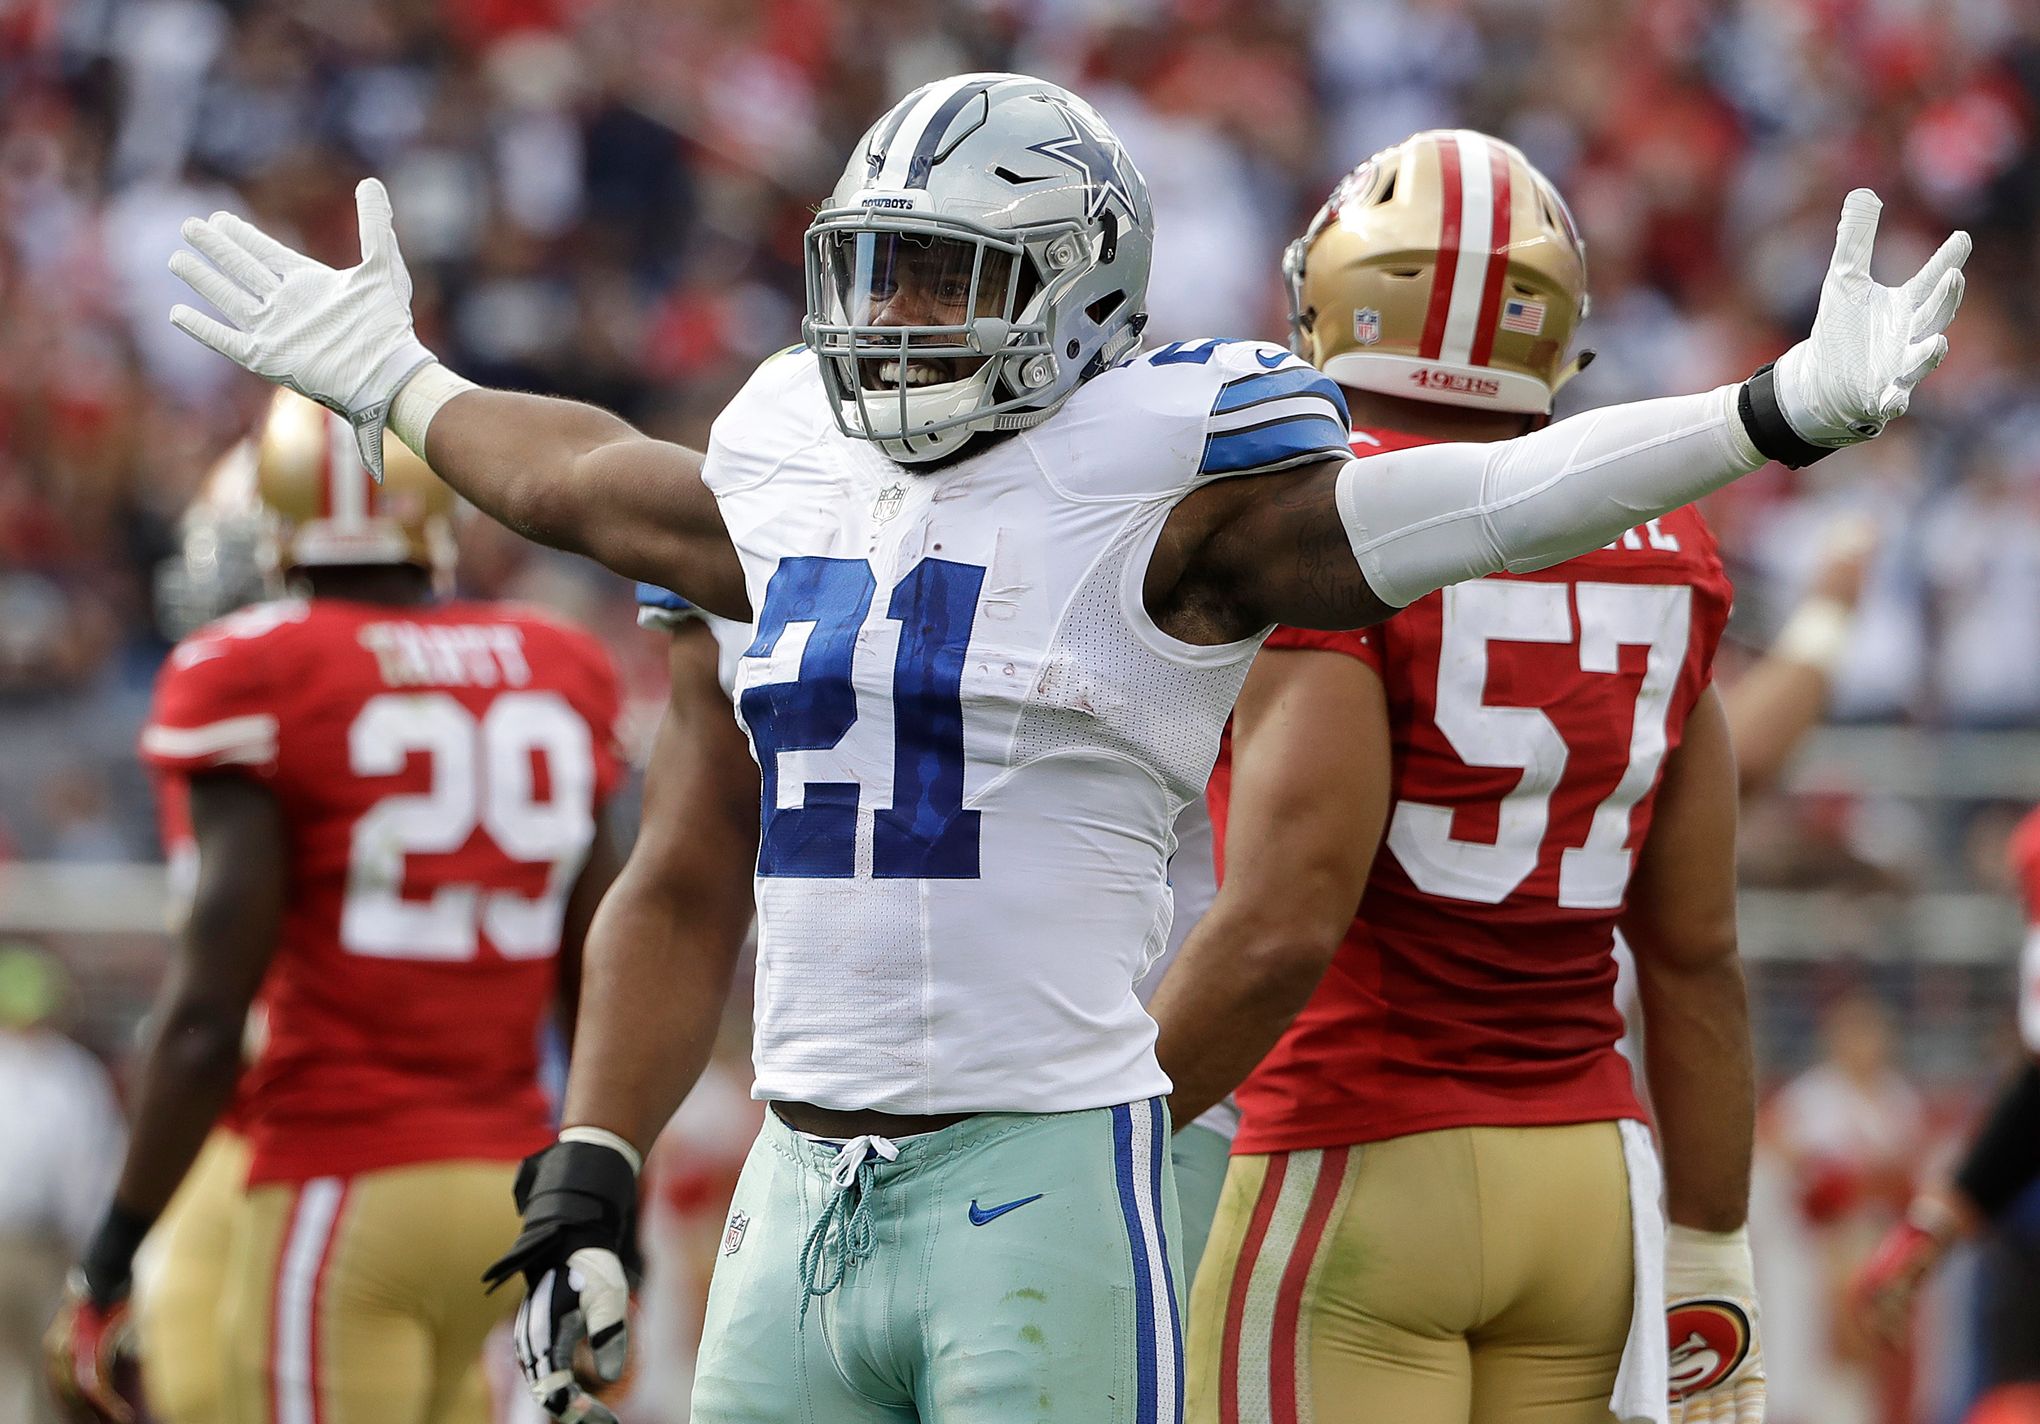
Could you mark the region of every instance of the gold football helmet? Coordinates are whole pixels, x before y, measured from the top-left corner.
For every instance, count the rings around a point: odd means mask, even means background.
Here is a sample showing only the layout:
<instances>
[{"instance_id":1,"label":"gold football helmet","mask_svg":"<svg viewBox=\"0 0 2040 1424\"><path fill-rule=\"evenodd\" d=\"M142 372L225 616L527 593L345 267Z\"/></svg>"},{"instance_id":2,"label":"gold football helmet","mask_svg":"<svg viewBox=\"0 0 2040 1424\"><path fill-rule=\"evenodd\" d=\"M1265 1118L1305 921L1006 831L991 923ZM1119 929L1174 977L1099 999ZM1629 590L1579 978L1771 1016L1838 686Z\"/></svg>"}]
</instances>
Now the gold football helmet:
<instances>
[{"instance_id":1,"label":"gold football helmet","mask_svg":"<svg viewBox=\"0 0 2040 1424\"><path fill-rule=\"evenodd\" d=\"M1423 131L1371 157L1340 182L1307 229L1285 252L1284 271L1290 295L1293 350L1342 385L1389 395L1510 412L1547 413L1559 388L1591 357L1566 365L1566 351L1588 307L1584 245L1562 196L1513 145L1470 130Z\"/></svg>"},{"instance_id":2,"label":"gold football helmet","mask_svg":"<svg viewBox=\"0 0 2040 1424\"><path fill-rule=\"evenodd\" d=\"M273 562L279 569L336 565L417 564L443 578L450 574L455 553L451 526L454 494L415 453L393 440L386 442L385 477L378 486L362 463L348 421L304 397L279 388L257 440L256 483L260 503L270 512L274 534Z\"/></svg>"}]
</instances>

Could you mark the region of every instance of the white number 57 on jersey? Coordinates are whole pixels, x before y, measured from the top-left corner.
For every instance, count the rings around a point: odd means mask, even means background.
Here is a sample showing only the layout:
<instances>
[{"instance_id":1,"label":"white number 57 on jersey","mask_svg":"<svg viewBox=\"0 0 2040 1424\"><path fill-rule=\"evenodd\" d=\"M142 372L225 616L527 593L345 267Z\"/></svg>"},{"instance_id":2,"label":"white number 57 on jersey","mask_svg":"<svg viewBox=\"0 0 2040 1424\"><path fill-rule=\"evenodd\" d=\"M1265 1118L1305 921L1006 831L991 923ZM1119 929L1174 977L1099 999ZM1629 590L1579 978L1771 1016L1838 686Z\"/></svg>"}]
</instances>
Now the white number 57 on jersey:
<instances>
[{"instance_id":1,"label":"white number 57 on jersey","mask_svg":"<svg viewBox=\"0 0 2040 1424\"><path fill-rule=\"evenodd\" d=\"M1617 674L1621 646L1644 646L1648 651L1636 699L1626 770L1593 813L1584 843L1561 851L1556 903L1569 908L1612 908L1623 902L1633 856L1627 848L1632 810L1654 784L1667 748L1667 717L1690 637L1692 590L1689 586L1482 580L1447 588L1434 723L1468 766L1522 769L1521 781L1500 803L1496 836L1491 844L1452 836L1453 807L1406 800L1396 803L1386 841L1417 888L1436 896L1499 905L1537 870L1549 822L1551 797L1565 775L1570 752L1547 713L1535 707L1489 705L1485 699L1490 642L1575 643L1572 603L1578 604L1577 663L1580 672Z\"/></svg>"}]
</instances>

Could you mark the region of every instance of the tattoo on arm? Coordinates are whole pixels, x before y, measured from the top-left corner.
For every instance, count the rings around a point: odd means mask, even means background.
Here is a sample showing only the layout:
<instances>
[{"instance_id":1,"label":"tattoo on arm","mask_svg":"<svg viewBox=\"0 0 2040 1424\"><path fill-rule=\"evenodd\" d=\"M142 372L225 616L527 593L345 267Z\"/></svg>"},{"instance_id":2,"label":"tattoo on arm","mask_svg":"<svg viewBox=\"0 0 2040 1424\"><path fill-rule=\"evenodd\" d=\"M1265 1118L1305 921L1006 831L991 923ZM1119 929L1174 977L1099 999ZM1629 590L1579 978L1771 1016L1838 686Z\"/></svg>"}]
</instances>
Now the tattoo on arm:
<instances>
[{"instance_id":1,"label":"tattoo on arm","mask_svg":"<svg viewBox=\"0 0 2040 1424\"><path fill-rule=\"evenodd\" d=\"M1149 567L1146 590L1149 610L1165 630L1189 641L1208 644L1238 640L1279 624L1318 629L1352 629L1376 623L1396 612L1373 591L1357 563L1336 502L1336 484L1345 461L1327 460L1294 470L1232 478L1204 486L1185 498L1172 516Z\"/></svg>"},{"instance_id":2,"label":"tattoo on arm","mask_svg":"<svg viewBox=\"0 0 2040 1424\"><path fill-rule=\"evenodd\" d=\"M1371 589L1357 563L1336 503L1335 488L1341 462L1254 480L1268 488L1254 492L1265 518L1244 521L1253 527L1252 549L1242 551L1254 605L1273 620L1303 627L1335 629L1359 628L1379 621L1393 612Z\"/></svg>"}]
</instances>

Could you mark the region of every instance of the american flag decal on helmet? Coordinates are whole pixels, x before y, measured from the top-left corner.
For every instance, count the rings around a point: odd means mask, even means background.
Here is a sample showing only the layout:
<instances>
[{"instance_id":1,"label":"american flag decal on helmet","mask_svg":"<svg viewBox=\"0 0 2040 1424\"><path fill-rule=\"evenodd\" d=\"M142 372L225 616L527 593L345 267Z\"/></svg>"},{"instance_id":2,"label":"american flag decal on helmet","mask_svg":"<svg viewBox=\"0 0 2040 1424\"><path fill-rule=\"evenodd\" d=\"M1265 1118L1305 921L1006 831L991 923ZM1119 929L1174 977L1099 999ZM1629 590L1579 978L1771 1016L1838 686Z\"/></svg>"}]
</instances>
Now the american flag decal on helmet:
<instances>
[{"instance_id":1,"label":"american flag decal on helmet","mask_svg":"<svg viewBox=\"0 0 2040 1424\"><path fill-rule=\"evenodd\" d=\"M1509 298L1503 305L1499 324L1502 330L1531 335L1541 334L1546 316L1546 304L1540 301L1517 298Z\"/></svg>"}]
</instances>

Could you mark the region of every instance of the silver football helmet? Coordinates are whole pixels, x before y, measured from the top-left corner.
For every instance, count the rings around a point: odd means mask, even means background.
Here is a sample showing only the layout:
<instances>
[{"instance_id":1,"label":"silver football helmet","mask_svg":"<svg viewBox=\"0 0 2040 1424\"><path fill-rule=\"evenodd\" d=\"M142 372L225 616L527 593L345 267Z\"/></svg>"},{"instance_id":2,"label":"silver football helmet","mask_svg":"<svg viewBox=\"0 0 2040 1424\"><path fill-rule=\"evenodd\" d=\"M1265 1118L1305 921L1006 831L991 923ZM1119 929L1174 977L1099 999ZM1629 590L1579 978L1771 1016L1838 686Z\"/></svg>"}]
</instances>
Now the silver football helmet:
<instances>
[{"instance_id":1,"label":"silver football helmet","mask_svg":"<svg viewBox=\"0 0 2040 1424\"><path fill-rule=\"evenodd\" d=\"M1021 429L1044 421L1079 384L1131 352L1139 342L1152 254L1152 213L1145 182L1108 126L1088 103L1057 85L1018 74L980 73L936 81L902 99L867 132L806 237L807 314L803 340L817 355L840 430L878 443L896 462L920 463L952 454L977 431Z\"/></svg>"}]
</instances>

